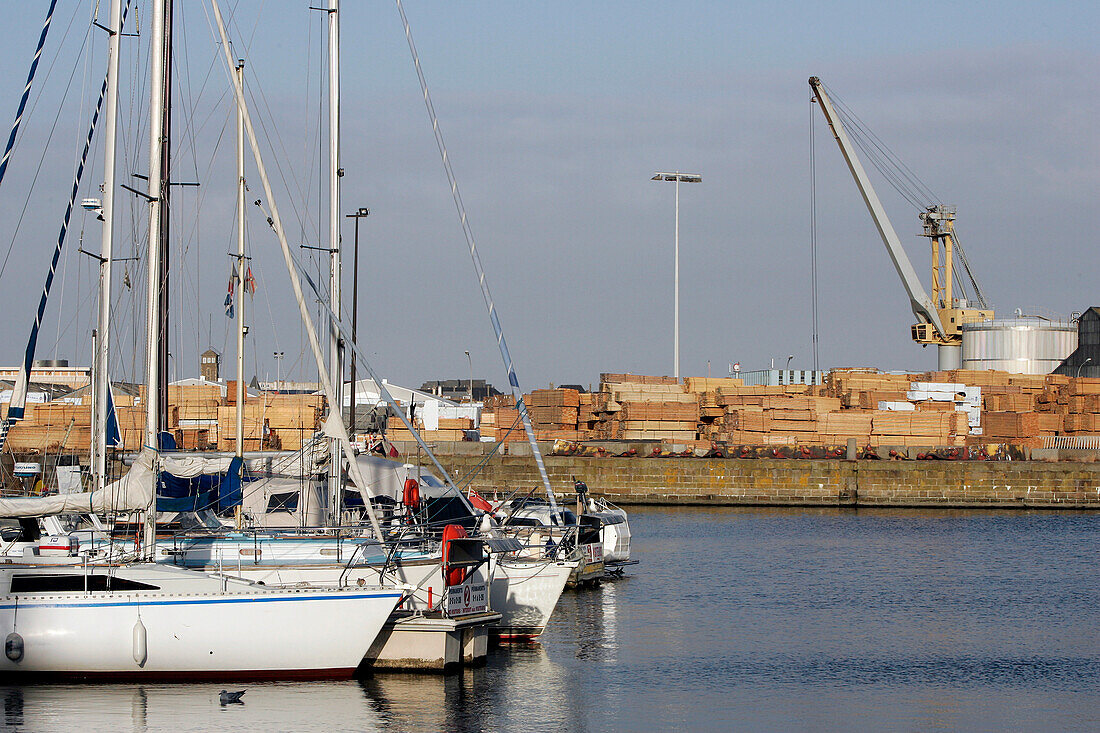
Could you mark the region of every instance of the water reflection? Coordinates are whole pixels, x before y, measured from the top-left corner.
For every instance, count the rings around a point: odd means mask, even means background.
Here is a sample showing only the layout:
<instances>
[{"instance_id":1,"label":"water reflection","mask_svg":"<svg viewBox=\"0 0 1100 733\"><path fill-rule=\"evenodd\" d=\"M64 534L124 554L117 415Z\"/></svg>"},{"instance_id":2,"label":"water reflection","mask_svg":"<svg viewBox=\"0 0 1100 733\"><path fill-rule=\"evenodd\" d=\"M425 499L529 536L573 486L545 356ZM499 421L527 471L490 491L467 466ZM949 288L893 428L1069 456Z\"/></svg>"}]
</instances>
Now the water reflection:
<instances>
[{"instance_id":1,"label":"water reflection","mask_svg":"<svg viewBox=\"0 0 1100 733\"><path fill-rule=\"evenodd\" d=\"M498 647L485 666L446 676L381 673L349 682L255 684L248 686L247 705L219 706L220 685L53 685L4 687L4 727L31 730L201 730L392 731L838 729L1096 729L1100 716L1100 585L1094 569L1100 544L1100 517L1093 513L794 509L710 509L694 508L633 509L634 551L642 563L621 581L564 595L540 643Z\"/></svg>"}]
</instances>

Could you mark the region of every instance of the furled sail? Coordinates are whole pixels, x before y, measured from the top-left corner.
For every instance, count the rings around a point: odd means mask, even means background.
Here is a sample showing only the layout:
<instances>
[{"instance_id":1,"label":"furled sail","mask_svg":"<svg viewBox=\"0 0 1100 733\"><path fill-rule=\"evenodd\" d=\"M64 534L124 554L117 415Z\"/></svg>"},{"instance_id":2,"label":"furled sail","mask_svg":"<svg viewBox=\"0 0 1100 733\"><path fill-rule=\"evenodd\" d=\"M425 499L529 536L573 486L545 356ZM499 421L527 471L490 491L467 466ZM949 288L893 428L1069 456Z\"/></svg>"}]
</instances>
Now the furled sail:
<instances>
[{"instance_id":1,"label":"furled sail","mask_svg":"<svg viewBox=\"0 0 1100 733\"><path fill-rule=\"evenodd\" d=\"M125 476L99 490L90 492L33 497L0 498L0 517L7 518L48 516L57 514L130 512L144 510L150 505L155 477L154 462L157 454L147 448L141 452Z\"/></svg>"}]
</instances>

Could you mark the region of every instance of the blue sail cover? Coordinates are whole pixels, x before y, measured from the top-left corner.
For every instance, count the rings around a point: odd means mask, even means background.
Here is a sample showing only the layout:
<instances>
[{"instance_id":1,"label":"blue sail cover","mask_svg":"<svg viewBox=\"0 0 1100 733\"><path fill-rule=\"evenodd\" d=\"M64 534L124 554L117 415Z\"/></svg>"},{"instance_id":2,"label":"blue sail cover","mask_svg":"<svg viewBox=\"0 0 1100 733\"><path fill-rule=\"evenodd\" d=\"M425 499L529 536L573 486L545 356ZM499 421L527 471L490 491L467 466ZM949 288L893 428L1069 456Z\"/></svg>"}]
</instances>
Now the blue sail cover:
<instances>
[{"instance_id":1,"label":"blue sail cover","mask_svg":"<svg viewBox=\"0 0 1100 733\"><path fill-rule=\"evenodd\" d=\"M240 505L242 501L241 487L244 473L244 461L240 456L235 456L232 461L223 481L220 486L218 501L219 510L224 511Z\"/></svg>"},{"instance_id":2,"label":"blue sail cover","mask_svg":"<svg viewBox=\"0 0 1100 733\"><path fill-rule=\"evenodd\" d=\"M242 483L253 480L245 475L243 459L234 457L227 472L223 474L203 474L188 478L178 477L167 472L161 471L157 489L157 510L177 512L210 509L225 511L240 505L242 501Z\"/></svg>"},{"instance_id":3,"label":"blue sail cover","mask_svg":"<svg viewBox=\"0 0 1100 733\"><path fill-rule=\"evenodd\" d=\"M107 396L106 437L106 445L109 447L122 448L123 444L114 401L113 398L113 390L108 383Z\"/></svg>"}]
</instances>

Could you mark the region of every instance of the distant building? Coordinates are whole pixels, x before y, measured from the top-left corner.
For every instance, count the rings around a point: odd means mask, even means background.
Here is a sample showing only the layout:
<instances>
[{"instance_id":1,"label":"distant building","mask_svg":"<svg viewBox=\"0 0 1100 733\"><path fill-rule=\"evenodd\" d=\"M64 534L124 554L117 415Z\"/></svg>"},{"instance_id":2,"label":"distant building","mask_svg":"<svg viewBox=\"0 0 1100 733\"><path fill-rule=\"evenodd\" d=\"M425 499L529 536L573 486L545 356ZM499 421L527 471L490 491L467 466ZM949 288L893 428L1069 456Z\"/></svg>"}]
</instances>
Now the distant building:
<instances>
[{"instance_id":1,"label":"distant building","mask_svg":"<svg viewBox=\"0 0 1100 733\"><path fill-rule=\"evenodd\" d=\"M254 386L260 390L285 394L310 394L322 392L322 385L318 382L308 382L283 380L279 381L260 381L254 378L254 385L250 382L250 387Z\"/></svg>"},{"instance_id":2,"label":"distant building","mask_svg":"<svg viewBox=\"0 0 1100 733\"><path fill-rule=\"evenodd\" d=\"M201 378L209 382L216 382L220 381L220 354L213 349L209 349L200 355L200 372Z\"/></svg>"},{"instance_id":3,"label":"distant building","mask_svg":"<svg viewBox=\"0 0 1100 733\"><path fill-rule=\"evenodd\" d=\"M71 367L66 359L58 359L56 360L37 360L33 362L29 380L36 383L65 385L70 389L76 389L89 383L90 370L86 367ZM14 381L18 376L20 367L10 367L8 368L0 368L0 379Z\"/></svg>"},{"instance_id":4,"label":"distant building","mask_svg":"<svg viewBox=\"0 0 1100 733\"><path fill-rule=\"evenodd\" d=\"M745 386L815 385L823 384L825 371L776 369L764 369L731 373L730 376L741 378Z\"/></svg>"},{"instance_id":5,"label":"distant building","mask_svg":"<svg viewBox=\"0 0 1100 733\"><path fill-rule=\"evenodd\" d=\"M1063 360L1053 373L1073 377L1100 377L1100 307L1090 307L1078 318L1078 344L1076 350Z\"/></svg>"},{"instance_id":6,"label":"distant building","mask_svg":"<svg viewBox=\"0 0 1100 733\"><path fill-rule=\"evenodd\" d=\"M471 390L471 379L452 379L450 380L439 380L424 382L419 391L456 402L469 401ZM483 379L473 379L472 384L472 394L474 402L483 402L493 396L502 394Z\"/></svg>"}]
</instances>

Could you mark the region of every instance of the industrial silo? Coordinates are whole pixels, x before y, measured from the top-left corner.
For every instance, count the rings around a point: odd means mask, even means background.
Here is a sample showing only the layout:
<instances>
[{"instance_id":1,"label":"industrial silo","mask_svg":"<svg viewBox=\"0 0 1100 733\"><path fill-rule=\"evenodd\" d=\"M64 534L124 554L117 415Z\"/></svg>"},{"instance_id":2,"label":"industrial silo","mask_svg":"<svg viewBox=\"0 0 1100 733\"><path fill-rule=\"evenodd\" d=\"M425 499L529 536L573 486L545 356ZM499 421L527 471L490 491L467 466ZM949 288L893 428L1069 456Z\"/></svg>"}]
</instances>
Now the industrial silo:
<instances>
[{"instance_id":1,"label":"industrial silo","mask_svg":"<svg viewBox=\"0 0 1100 733\"><path fill-rule=\"evenodd\" d=\"M982 370L992 369L1022 374L1049 374L1076 349L1078 340L1077 325L1074 321L1024 315L1017 311L1016 317L962 324L962 368Z\"/></svg>"}]
</instances>

